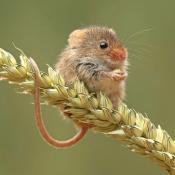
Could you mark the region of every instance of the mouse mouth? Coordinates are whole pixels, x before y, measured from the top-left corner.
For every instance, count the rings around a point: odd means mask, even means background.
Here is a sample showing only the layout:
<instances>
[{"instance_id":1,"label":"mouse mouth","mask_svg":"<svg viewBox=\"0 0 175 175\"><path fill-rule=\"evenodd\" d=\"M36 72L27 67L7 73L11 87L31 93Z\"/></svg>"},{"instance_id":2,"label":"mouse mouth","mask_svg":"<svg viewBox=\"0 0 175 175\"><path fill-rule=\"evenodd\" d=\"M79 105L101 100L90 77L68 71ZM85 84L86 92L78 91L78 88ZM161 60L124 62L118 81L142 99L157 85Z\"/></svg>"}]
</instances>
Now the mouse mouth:
<instances>
[{"instance_id":1,"label":"mouse mouth","mask_svg":"<svg viewBox=\"0 0 175 175\"><path fill-rule=\"evenodd\" d=\"M105 62L108 66L109 67L114 70L117 69L122 69L123 67L127 67L128 64L127 59L122 60L114 59L109 55L108 56L105 60Z\"/></svg>"}]
</instances>

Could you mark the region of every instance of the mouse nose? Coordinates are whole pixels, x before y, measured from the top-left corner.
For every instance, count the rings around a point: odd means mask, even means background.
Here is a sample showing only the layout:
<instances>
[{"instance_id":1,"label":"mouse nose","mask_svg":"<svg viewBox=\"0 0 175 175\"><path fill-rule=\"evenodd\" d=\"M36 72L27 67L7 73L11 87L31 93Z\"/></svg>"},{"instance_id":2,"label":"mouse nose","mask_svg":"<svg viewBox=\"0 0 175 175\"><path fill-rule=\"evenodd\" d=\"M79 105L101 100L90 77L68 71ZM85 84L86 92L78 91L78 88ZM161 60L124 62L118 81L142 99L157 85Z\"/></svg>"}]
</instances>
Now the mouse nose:
<instances>
[{"instance_id":1,"label":"mouse nose","mask_svg":"<svg viewBox=\"0 0 175 175\"><path fill-rule=\"evenodd\" d=\"M122 47L123 48L116 48L111 51L110 55L114 60L123 61L126 59L128 54L127 53L127 49Z\"/></svg>"}]
</instances>

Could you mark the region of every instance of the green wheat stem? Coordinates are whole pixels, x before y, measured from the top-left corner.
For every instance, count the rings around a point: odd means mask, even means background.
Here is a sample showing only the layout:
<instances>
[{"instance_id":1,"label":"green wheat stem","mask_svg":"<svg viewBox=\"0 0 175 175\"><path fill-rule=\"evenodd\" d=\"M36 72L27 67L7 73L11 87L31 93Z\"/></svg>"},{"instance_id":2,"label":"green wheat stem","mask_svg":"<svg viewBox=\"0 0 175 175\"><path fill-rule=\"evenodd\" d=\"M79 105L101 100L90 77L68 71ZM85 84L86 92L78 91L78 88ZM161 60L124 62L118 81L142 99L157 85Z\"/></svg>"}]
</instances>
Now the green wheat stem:
<instances>
[{"instance_id":1,"label":"green wheat stem","mask_svg":"<svg viewBox=\"0 0 175 175\"><path fill-rule=\"evenodd\" d=\"M82 82L77 80L71 87L66 86L64 79L55 70L48 66L48 72L44 73L40 72L41 96L46 104L65 107L64 111L69 113L73 122L86 124L91 126L94 131L98 132L124 142L130 150L150 158L156 162L172 175L175 175L175 143L168 133L159 126L157 127L153 124L147 116L144 116L134 110L128 108L125 104L121 104L118 109L114 109L110 100L106 96L101 93L97 94L90 94ZM0 48L0 80L5 80L20 87L25 94L33 94L34 88L34 74L28 58L22 51L20 55L20 62L17 62L15 58L11 54Z\"/></svg>"}]
</instances>

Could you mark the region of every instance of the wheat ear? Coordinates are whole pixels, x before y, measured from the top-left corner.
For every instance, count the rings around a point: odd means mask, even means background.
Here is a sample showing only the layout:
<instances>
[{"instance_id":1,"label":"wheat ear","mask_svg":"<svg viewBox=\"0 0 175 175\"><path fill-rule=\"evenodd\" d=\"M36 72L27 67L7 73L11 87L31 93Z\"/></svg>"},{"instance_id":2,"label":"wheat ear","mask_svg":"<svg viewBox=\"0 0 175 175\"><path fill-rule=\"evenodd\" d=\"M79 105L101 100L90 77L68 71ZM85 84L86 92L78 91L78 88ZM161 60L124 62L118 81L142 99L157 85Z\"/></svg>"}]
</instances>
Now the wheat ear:
<instances>
[{"instance_id":1,"label":"wheat ear","mask_svg":"<svg viewBox=\"0 0 175 175\"><path fill-rule=\"evenodd\" d=\"M77 124L90 126L95 131L114 138L118 140L124 141L130 150L150 158L156 162L168 172L172 175L175 175L175 143L168 133L159 126L157 127L153 124L147 116L144 116L134 110L128 108L125 104L121 104L118 109L114 109L110 100L101 93L93 95L88 92L83 83L77 80L72 87L66 87L64 80L55 70L48 66L48 73L44 73L40 72L40 78L41 96L46 104L64 107L64 112L70 114L70 119ZM17 63L16 59L9 53L2 49L0 49L0 80L5 80L20 87L25 94L34 94L34 74L29 60L25 54L21 51L20 58L20 63Z\"/></svg>"}]
</instances>

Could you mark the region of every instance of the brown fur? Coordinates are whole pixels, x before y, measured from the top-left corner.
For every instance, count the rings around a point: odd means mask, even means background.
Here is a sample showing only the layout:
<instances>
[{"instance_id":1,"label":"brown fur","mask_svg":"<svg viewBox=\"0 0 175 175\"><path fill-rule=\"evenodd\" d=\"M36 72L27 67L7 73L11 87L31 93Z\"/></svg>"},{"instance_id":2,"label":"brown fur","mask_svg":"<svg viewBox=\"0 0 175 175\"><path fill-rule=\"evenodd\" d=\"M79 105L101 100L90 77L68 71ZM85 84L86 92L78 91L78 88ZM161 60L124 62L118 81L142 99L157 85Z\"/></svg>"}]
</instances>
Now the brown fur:
<instances>
[{"instance_id":1,"label":"brown fur","mask_svg":"<svg viewBox=\"0 0 175 175\"><path fill-rule=\"evenodd\" d=\"M70 35L68 41L68 45L59 57L59 59L56 65L56 69L64 78L67 83L70 84L72 83L78 78L85 83L90 92L97 92L101 91L108 96L111 100L114 106L117 107L120 101L124 99L125 93L125 81L127 74L127 59L124 57L127 57L127 50L124 48L113 30L105 27L88 27L90 28L81 29L73 31ZM124 58L121 60L117 57L118 53L115 54L116 50L123 52ZM108 48L102 49L98 46L104 41L108 43ZM114 71L117 69L119 70L118 72Z\"/></svg>"}]
</instances>

